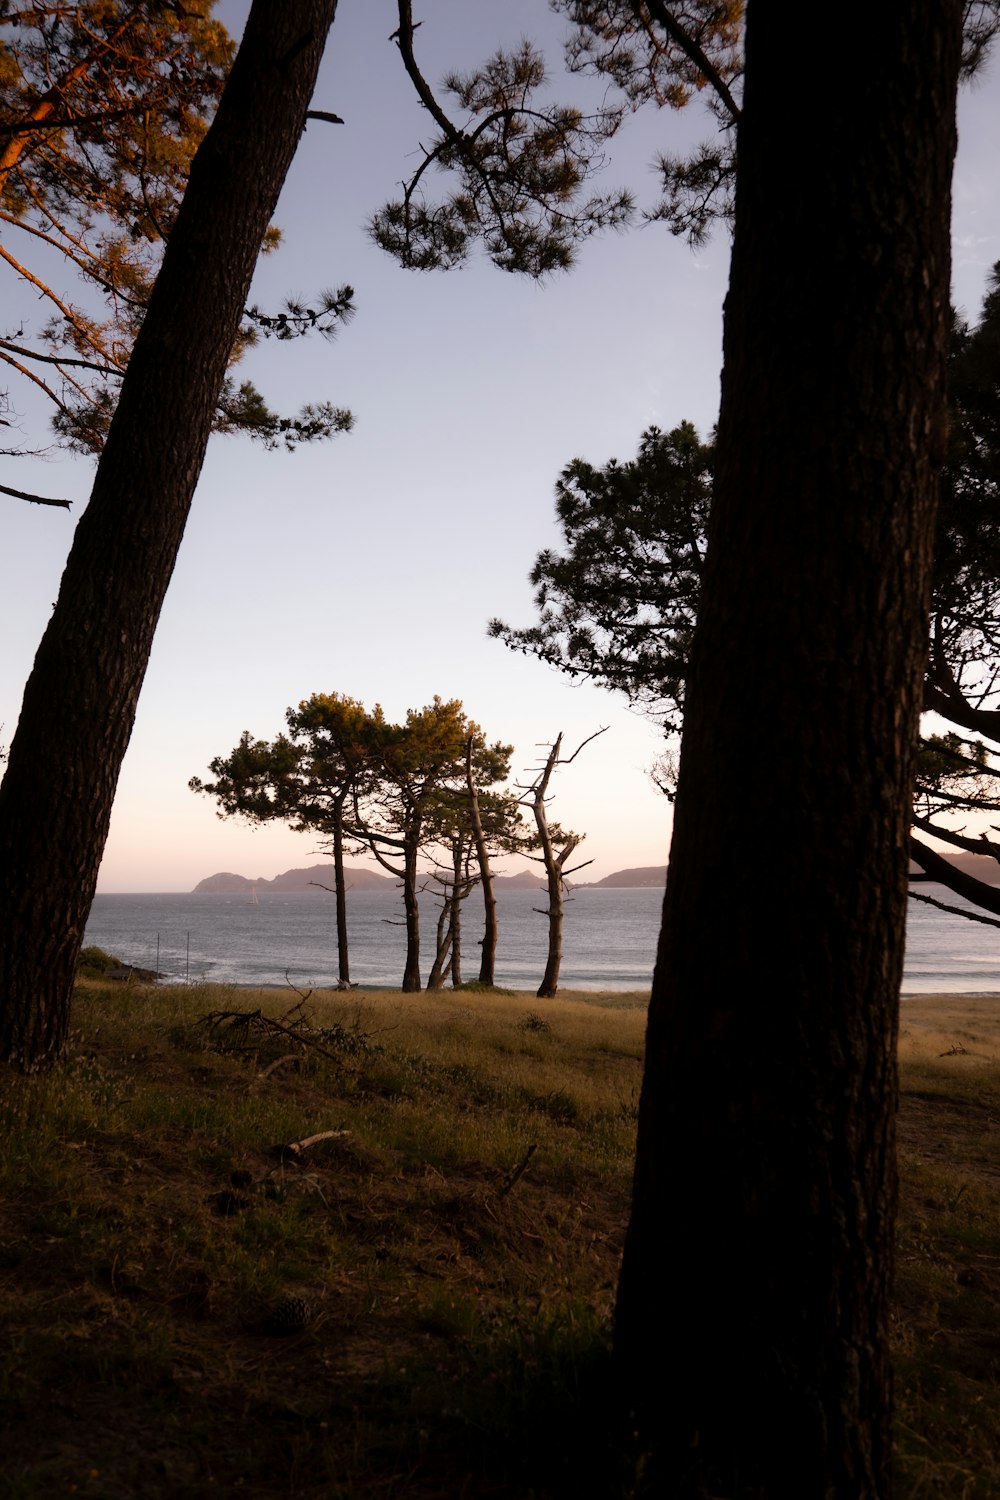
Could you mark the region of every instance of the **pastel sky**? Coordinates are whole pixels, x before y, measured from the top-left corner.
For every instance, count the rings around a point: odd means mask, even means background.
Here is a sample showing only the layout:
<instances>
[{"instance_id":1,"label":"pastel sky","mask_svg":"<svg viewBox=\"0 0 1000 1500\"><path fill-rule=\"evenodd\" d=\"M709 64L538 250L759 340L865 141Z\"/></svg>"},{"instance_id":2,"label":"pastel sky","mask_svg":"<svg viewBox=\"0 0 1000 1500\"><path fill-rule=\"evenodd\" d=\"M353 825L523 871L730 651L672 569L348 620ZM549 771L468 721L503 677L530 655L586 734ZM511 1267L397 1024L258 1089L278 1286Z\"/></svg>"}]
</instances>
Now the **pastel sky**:
<instances>
[{"instance_id":1,"label":"pastel sky","mask_svg":"<svg viewBox=\"0 0 1000 1500\"><path fill-rule=\"evenodd\" d=\"M570 750L604 724L609 730L559 775L553 811L563 824L585 832L592 879L624 866L666 863L670 810L645 773L662 744L655 728L604 690L572 684L539 662L512 655L485 634L491 615L524 625L534 619L528 572L539 549L558 545L552 490L560 469L576 455L596 463L632 456L643 428L690 419L706 431L716 419L729 244L724 233L696 252L657 225L591 239L573 271L540 285L498 271L482 259L458 272L421 274L401 270L367 239L364 223L413 167L415 144L431 132L388 38L396 24L393 4L342 2L329 43L314 104L344 116L345 126L309 125L277 211L283 247L261 264L253 295L262 305L350 282L358 315L332 345L315 339L261 346L243 366L276 405L328 399L355 412L353 433L291 455L266 454L243 439L213 438L160 624L119 789L99 887L103 891L182 891L219 869L264 877L313 860L316 842L279 826L257 831L215 818L212 803L187 791L187 780L234 746L243 728L270 738L282 728L285 708L315 691L348 693L397 717L439 695L459 698L490 736L515 743L514 767L526 770L560 730ZM5 648L0 666L0 741L12 734L25 679L54 598L74 525L87 500L91 464L54 449L46 459L6 460L5 483L72 498L73 511L41 510L5 498L0 607ZM561 72L562 23L541 0L425 0L416 44L425 75L434 81L528 35L547 51L556 95L599 102L601 86ZM1000 256L1000 221L994 151L1000 117L999 64L963 97L955 194L954 301L975 317L989 268ZM631 119L610 153L604 180L631 187L642 204L656 200L653 159L660 150L679 151L715 127L696 104L682 115L645 110ZM34 298L6 273L7 320L27 332L44 317ZM12 389L25 439L42 431L45 411ZM219 14L238 35L249 5L224 0ZM789 92L789 129L809 128L798 98ZM79 295L70 269L53 270L68 293ZM740 790L721 787L737 823Z\"/></svg>"}]
</instances>

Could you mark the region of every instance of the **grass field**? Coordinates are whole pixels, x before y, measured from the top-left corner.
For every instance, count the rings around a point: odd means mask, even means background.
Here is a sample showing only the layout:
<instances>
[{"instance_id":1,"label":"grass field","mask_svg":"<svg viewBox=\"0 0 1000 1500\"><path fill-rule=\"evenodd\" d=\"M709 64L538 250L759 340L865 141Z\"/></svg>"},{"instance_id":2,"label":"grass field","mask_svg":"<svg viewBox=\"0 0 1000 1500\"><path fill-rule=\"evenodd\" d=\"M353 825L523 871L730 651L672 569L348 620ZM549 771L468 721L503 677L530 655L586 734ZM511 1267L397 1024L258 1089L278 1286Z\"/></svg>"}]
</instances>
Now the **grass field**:
<instances>
[{"instance_id":1,"label":"grass field","mask_svg":"<svg viewBox=\"0 0 1000 1500\"><path fill-rule=\"evenodd\" d=\"M310 995L239 990L131 987L81 984L69 1059L47 1078L3 1077L0 1102L1 1493L20 1500L72 1493L93 1496L425 1497L630 1495L629 1460L609 1423L608 1325L627 1210L646 997L565 995L550 1002L496 993ZM896 1333L900 1496L992 1497L1000 1493L1000 1000L904 1001L900 1132L902 1188Z\"/></svg>"},{"instance_id":2,"label":"grass field","mask_svg":"<svg viewBox=\"0 0 1000 1500\"><path fill-rule=\"evenodd\" d=\"M1000 1495L1000 1059L1000 997L915 997L903 1001L900 1045L901 1089L899 1136L901 1195L897 1256L896 1364L898 1493L902 1496L990 1497Z\"/></svg>"}]
</instances>

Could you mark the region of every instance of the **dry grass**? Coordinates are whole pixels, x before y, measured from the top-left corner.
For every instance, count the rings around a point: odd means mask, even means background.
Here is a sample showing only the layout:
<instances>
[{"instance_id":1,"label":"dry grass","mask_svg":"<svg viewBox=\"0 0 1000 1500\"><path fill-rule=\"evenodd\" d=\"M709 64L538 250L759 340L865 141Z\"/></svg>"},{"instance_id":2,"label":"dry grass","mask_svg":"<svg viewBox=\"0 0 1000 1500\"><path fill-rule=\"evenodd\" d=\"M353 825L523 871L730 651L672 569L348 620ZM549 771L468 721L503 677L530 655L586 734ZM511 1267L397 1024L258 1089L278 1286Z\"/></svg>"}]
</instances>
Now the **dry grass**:
<instances>
[{"instance_id":1,"label":"dry grass","mask_svg":"<svg viewBox=\"0 0 1000 1500\"><path fill-rule=\"evenodd\" d=\"M521 1493L530 1472L547 1493L574 1493L582 1472L608 1457L577 1434L565 1444L559 1434L597 1399L605 1376L608 1322L627 1203L644 1012L640 999L608 1005L494 996L312 996L306 1046L253 1028L202 1024L208 1011L262 1009L294 1028L287 995L246 991L118 989L93 984L80 990L71 1058L48 1079L6 1078L0 1120L5 1149L0 1167L0 1292L4 1330L0 1388L4 1495L35 1498L68 1491L103 1496L404 1496ZM291 1294L310 1304L305 1329L281 1338L270 1329L273 1309ZM288 1161L272 1148L329 1129L344 1132ZM533 1146L524 1175L509 1183Z\"/></svg>"},{"instance_id":2,"label":"dry grass","mask_svg":"<svg viewBox=\"0 0 1000 1500\"><path fill-rule=\"evenodd\" d=\"M952 1497L956 1500L993 1500L1000 1492L1000 1062L1000 997L929 996L904 999L900 1040L901 1094L899 1129L901 1196L898 1247L896 1344L898 1493L903 1497Z\"/></svg>"},{"instance_id":3,"label":"dry grass","mask_svg":"<svg viewBox=\"0 0 1000 1500\"><path fill-rule=\"evenodd\" d=\"M1 1492L17 1500L71 1493L101 1497L407 1497L628 1495L631 1485L608 1423L608 1325L627 1206L644 1022L644 997L356 994L311 996L304 1041L250 1026L204 1025L209 1011L261 1009L294 1030L293 995L212 989L126 989L98 983L80 986L71 1058L47 1079L4 1078L0 1107ZM901 1205L897 1318L898 1495L983 1500L1000 1493L1000 1001L934 997L904 1001L902 1038ZM306 1326L284 1337L273 1332L272 1313L290 1295L309 1303ZM334 1129L339 1133L292 1160L274 1147Z\"/></svg>"}]
</instances>

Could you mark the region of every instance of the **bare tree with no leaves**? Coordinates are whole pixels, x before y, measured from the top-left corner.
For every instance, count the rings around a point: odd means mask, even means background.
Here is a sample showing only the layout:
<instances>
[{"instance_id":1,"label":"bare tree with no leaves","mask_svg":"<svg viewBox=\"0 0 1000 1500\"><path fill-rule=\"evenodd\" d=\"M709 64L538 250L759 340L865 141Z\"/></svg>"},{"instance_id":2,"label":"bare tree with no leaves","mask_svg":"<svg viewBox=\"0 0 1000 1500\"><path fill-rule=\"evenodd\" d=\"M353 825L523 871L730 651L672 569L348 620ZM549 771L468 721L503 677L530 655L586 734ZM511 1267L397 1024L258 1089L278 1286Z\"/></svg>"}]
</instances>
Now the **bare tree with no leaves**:
<instances>
[{"instance_id":1,"label":"bare tree with no leaves","mask_svg":"<svg viewBox=\"0 0 1000 1500\"><path fill-rule=\"evenodd\" d=\"M544 864L547 879L548 907L542 911L549 919L549 940L547 961L542 981L536 993L539 998L552 998L557 994L562 955L563 921L566 877L594 862L590 860L566 869L568 860L585 836L561 829L558 825L550 825L547 814L548 789L553 772L557 766L571 763L587 744L606 731L606 726L585 739L569 757L560 757L562 733L552 743L545 761L532 782L518 785L523 794L521 802L532 809L537 831L541 853L530 857Z\"/></svg>"}]
</instances>

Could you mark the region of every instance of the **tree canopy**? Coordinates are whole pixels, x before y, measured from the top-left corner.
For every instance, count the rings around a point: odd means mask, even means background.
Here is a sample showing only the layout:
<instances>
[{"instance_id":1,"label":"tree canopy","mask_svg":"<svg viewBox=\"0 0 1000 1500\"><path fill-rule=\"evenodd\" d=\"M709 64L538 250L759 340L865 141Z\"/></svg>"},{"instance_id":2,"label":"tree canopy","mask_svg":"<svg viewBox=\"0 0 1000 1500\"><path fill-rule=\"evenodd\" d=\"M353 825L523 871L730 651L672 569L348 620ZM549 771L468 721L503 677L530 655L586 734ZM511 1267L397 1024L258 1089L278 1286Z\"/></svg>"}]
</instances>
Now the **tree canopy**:
<instances>
[{"instance_id":1,"label":"tree canopy","mask_svg":"<svg viewBox=\"0 0 1000 1500\"><path fill-rule=\"evenodd\" d=\"M35 388L52 404L54 431L62 441L83 452L99 452L192 158L214 109L234 49L209 0L179 7L146 0L91 0L77 7L55 0L11 0L0 16L0 216L10 235L0 254L10 273L35 287L47 313L0 338L0 353L15 386L4 398L16 410L19 390ZM645 104L679 108L701 95L719 124L715 137L686 158L661 157L662 199L641 214L697 241L732 208L733 133L741 108L743 4L557 0L554 7L571 25L564 59L571 70L605 79L619 98L590 112L550 102L546 59L528 42L432 89L419 68L410 0L397 0L397 41L404 67L437 129L399 198L374 214L369 225L376 240L405 264L420 269L460 264L479 242L502 268L539 276L570 265L580 243L600 228L621 227L637 214L628 192L589 190L604 163L604 148L631 111ZM217 401L216 430L247 433L268 446L292 446L344 430L350 414L329 402L310 403L295 416L276 413L255 386L228 374ZM271 311L248 306L231 354L234 362L257 339L332 332L351 313L352 290L346 285ZM967 8L967 67L974 69L996 27L996 5L982 1ZM88 293L69 301L51 273L53 249L76 268ZM0 490L37 504L67 503L7 485Z\"/></svg>"},{"instance_id":2,"label":"tree canopy","mask_svg":"<svg viewBox=\"0 0 1000 1500\"><path fill-rule=\"evenodd\" d=\"M398 198L373 215L369 228L377 242L405 265L422 270L460 265L479 243L499 268L539 276L570 266L579 245L597 230L622 227L636 216L632 195L619 189L585 195L604 164L604 149L630 112L644 103L680 108L706 88L724 140L740 114L735 96L741 65L743 0L719 4L697 1L678 7L651 0L637 6L622 0L553 0L553 8L571 23L565 58L571 71L599 74L621 94L620 101L588 112L549 102L545 90L549 74L543 55L527 40L512 52L499 51L473 71L444 79L443 103L424 78L416 56L411 0L397 0L399 26L395 35L405 67L437 129ZM701 147L690 160L663 158L664 201L646 214L698 239L712 219L732 206L726 194L732 175L732 145ZM448 186L436 197L428 185L436 176Z\"/></svg>"},{"instance_id":3,"label":"tree canopy","mask_svg":"<svg viewBox=\"0 0 1000 1500\"><path fill-rule=\"evenodd\" d=\"M405 67L437 131L419 150L419 163L403 185L403 194L373 215L369 227L377 243L408 267L423 270L461 265L479 244L499 268L539 276L571 266L580 244L599 229L621 228L637 219L661 223L696 246L720 223L732 219L736 173L736 130L742 110L746 0L550 0L551 8L570 24L563 57L569 71L601 79L608 91L599 107L590 112L549 102L546 90L550 74L545 58L529 40L510 52L499 51L474 70L447 75L438 91L431 87L420 69L411 0L397 0L398 27L394 35ZM640 209L625 190L588 191L605 164L605 148L632 112L644 106L681 109L697 97L703 101L714 124L711 136L686 155L661 152L655 162L661 190L658 200ZM978 70L1000 25L998 0L965 0L962 75L968 79Z\"/></svg>"},{"instance_id":4,"label":"tree canopy","mask_svg":"<svg viewBox=\"0 0 1000 1500\"><path fill-rule=\"evenodd\" d=\"M191 778L190 789L216 798L220 817L238 816L252 822L285 821L295 830L319 835L328 842L334 861L341 982L349 983L344 853L347 848L364 849L401 882L407 925L407 951L403 989L420 989L419 893L426 880L417 864L421 857L442 869L450 866L453 901L459 900L460 873L475 853L479 859L479 873L464 882L466 893L477 879L488 880L483 867L488 852L515 845L520 816L516 797L493 790L508 777L513 746L487 742L479 726L467 718L461 701L436 698L421 709L409 709L402 724L388 721L379 704L369 712L359 700L336 693L317 693L286 712L287 733L268 743L245 731L231 753L211 761L212 782ZM452 907L453 935L457 907Z\"/></svg>"},{"instance_id":5,"label":"tree canopy","mask_svg":"<svg viewBox=\"0 0 1000 1500\"><path fill-rule=\"evenodd\" d=\"M667 435L655 427L643 433L636 458L598 467L578 458L565 468L556 484L556 510L566 550L540 552L530 573L538 616L536 625L518 629L494 619L489 630L511 648L529 653L573 677L582 676L621 693L672 732L679 727L703 570L713 479L714 450L686 422ZM924 705L953 726L942 732L929 723L915 765L914 828L964 851L1000 857L1000 846L987 831L962 826L971 815L994 818L1000 813L1000 772L990 746L1000 740L1000 263L991 274L978 323L954 323L949 360L949 448L941 476ZM964 875L960 893L1000 912L998 893ZM948 878L948 867L934 861L934 879ZM928 852L925 845L914 843L918 863Z\"/></svg>"},{"instance_id":6,"label":"tree canopy","mask_svg":"<svg viewBox=\"0 0 1000 1500\"><path fill-rule=\"evenodd\" d=\"M600 469L579 458L565 468L556 483L556 510L567 548L562 554L547 550L538 555L530 575L539 616L536 625L518 630L494 619L489 631L511 648L533 654L569 675L585 677L625 695L671 729L677 728L683 705L683 688L702 578L712 480L713 448L701 441L692 423L683 423L667 434L654 426L643 433L636 458L623 463L613 459Z\"/></svg>"},{"instance_id":7,"label":"tree canopy","mask_svg":"<svg viewBox=\"0 0 1000 1500\"><path fill-rule=\"evenodd\" d=\"M980 319L974 326L957 321L953 329L949 376L950 411L948 460L943 470L930 625L930 650L924 689L924 706L946 722L943 732L930 727L916 765L914 858L931 877L993 912L1000 912L1000 891L964 873L955 875L922 839L926 834L957 850L1000 858L996 821L1000 808L1000 476L1000 262L991 272Z\"/></svg>"},{"instance_id":8,"label":"tree canopy","mask_svg":"<svg viewBox=\"0 0 1000 1500\"><path fill-rule=\"evenodd\" d=\"M1000 728L1000 717L987 717L995 705L1000 674L1000 261L990 274L980 318L974 326L955 320L949 365L949 452L943 475L942 498L936 545L926 706L968 730Z\"/></svg>"},{"instance_id":9,"label":"tree canopy","mask_svg":"<svg viewBox=\"0 0 1000 1500\"><path fill-rule=\"evenodd\" d=\"M53 428L61 440L80 452L98 453L103 443L122 379L176 215L194 156L215 110L235 49L223 24L214 17L215 0L197 0L182 6L151 0L90 0L79 6L55 0L21 0L5 5L0 16L0 221L5 229L0 257L10 276L34 288L42 313L0 337L0 359L14 383L13 408L30 387L51 403ZM269 446L291 445L342 430L348 423L347 413L327 403L306 407L295 417L273 412L254 386L228 375L217 400L217 430L245 431ZM233 362L256 340L315 328L330 333L351 313L350 288L322 293L310 307L293 302L272 316L247 307L231 355ZM78 272L83 295L72 299L63 291L60 261ZM40 503L60 503L4 486L5 492ZM268 228L265 249L277 244L278 231Z\"/></svg>"}]
</instances>

